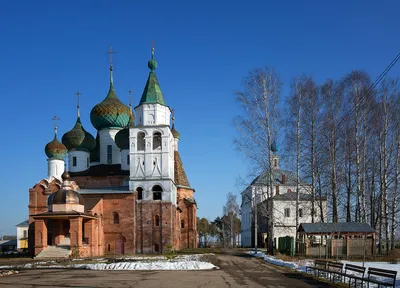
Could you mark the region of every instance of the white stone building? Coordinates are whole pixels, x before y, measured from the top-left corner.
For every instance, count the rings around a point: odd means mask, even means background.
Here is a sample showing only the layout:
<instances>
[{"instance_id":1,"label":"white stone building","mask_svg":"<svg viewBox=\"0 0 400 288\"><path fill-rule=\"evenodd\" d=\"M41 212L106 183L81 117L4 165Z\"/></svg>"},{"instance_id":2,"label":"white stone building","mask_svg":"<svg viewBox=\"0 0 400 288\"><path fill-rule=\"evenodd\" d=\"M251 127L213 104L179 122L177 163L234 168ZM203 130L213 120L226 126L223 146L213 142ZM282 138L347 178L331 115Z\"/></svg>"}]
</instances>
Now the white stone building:
<instances>
[{"instance_id":1,"label":"white stone building","mask_svg":"<svg viewBox=\"0 0 400 288\"><path fill-rule=\"evenodd\" d=\"M261 174L253 180L249 186L242 192L241 214L242 228L241 234L242 246L247 247L254 247L254 212L255 204L257 204L258 226L258 247L263 247L267 236L267 230L266 215L272 215L274 229L273 229L275 248L277 248L278 238L286 236L296 237L296 198L297 178L296 174L291 171L279 169L279 155L273 154L271 161L273 166L271 170L271 176L267 171ZM311 216L312 204L309 184L303 182L300 178L300 188L299 223L308 223L312 222ZM326 199L318 199L315 203L316 214L315 221L319 223L321 214L320 203L322 203L323 211L326 220L327 210L327 203Z\"/></svg>"}]
</instances>

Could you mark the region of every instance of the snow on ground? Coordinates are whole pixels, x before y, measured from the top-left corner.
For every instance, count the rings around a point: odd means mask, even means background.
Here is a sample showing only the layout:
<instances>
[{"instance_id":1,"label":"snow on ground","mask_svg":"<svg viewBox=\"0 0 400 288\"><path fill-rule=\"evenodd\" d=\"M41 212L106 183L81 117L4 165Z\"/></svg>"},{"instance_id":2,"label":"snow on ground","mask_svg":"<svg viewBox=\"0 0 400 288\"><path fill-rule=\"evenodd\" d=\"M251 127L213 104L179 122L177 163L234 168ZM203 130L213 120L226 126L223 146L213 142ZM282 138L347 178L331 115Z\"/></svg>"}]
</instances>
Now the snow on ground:
<instances>
[{"instance_id":1,"label":"snow on ground","mask_svg":"<svg viewBox=\"0 0 400 288\"><path fill-rule=\"evenodd\" d=\"M289 261L285 261L280 259L276 259L275 257L267 255L259 250L256 254L253 250L246 253L258 258L263 258L263 260L267 262L278 266L290 268L294 269L305 274L307 266L313 266L313 260L309 259L303 260ZM368 268L369 267L384 269L388 270L397 271L396 288L400 288L400 264L393 264L385 262L364 262L364 266ZM363 266L363 262L345 261L344 259L341 263L347 264L351 264L361 266ZM369 287L375 287L371 283ZM374 278L379 280L379 277ZM385 278L380 278L381 281ZM365 277L367 274L365 272Z\"/></svg>"},{"instance_id":2,"label":"snow on ground","mask_svg":"<svg viewBox=\"0 0 400 288\"><path fill-rule=\"evenodd\" d=\"M204 270L219 269L218 267L208 262L203 261L201 253L196 255L181 255L172 260L168 260L163 256L150 257L142 256L135 256L123 258L118 258L112 259L113 263L103 263L108 261L104 258L94 259L90 260L94 263L76 264L65 264L67 265L56 264L55 261L43 261L10 266L0 266L0 269L21 269L44 268L50 269L61 268L90 269L88 270Z\"/></svg>"}]
</instances>

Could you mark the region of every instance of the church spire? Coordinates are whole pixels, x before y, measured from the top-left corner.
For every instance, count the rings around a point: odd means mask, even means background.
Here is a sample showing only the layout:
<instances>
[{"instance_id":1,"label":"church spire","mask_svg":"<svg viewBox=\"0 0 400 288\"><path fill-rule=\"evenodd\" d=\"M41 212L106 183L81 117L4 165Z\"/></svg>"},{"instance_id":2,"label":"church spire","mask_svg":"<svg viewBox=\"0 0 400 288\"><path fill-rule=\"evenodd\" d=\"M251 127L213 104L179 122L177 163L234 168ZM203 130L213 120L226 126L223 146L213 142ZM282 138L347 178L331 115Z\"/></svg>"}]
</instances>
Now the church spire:
<instances>
[{"instance_id":1,"label":"church spire","mask_svg":"<svg viewBox=\"0 0 400 288\"><path fill-rule=\"evenodd\" d=\"M77 92L73 95L77 96L77 117L80 118L80 97L81 93L79 92Z\"/></svg>"},{"instance_id":2,"label":"church spire","mask_svg":"<svg viewBox=\"0 0 400 288\"><path fill-rule=\"evenodd\" d=\"M151 58L148 62L148 68L151 70L145 87L139 104L150 103L157 103L162 105L166 105L157 79L155 71L158 65L158 64L154 57L154 43L153 41L151 53Z\"/></svg>"},{"instance_id":3,"label":"church spire","mask_svg":"<svg viewBox=\"0 0 400 288\"><path fill-rule=\"evenodd\" d=\"M57 138L57 134L58 130L57 121L61 119L60 118L56 116L54 116L52 120L54 121L54 137Z\"/></svg>"},{"instance_id":4,"label":"church spire","mask_svg":"<svg viewBox=\"0 0 400 288\"><path fill-rule=\"evenodd\" d=\"M110 46L109 51L105 53L110 55L110 69L109 67L110 73L110 90L112 86L113 89L113 68L112 55L116 53L116 52L113 51L112 46Z\"/></svg>"},{"instance_id":5,"label":"church spire","mask_svg":"<svg viewBox=\"0 0 400 288\"><path fill-rule=\"evenodd\" d=\"M134 125L134 116L132 106L133 106L132 103L133 98L132 94L132 90L130 88L129 90L129 96L130 100L129 104L130 114L130 120L128 125L129 127L133 127Z\"/></svg>"}]
</instances>

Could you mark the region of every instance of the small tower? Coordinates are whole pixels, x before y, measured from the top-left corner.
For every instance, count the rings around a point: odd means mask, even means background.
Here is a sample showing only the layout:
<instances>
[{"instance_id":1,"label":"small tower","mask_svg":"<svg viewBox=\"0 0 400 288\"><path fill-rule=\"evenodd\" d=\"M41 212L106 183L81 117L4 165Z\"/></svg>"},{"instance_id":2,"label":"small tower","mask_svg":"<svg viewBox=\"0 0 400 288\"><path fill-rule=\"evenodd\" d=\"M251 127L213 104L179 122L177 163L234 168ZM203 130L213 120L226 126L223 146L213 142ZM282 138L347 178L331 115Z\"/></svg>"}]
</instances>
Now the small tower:
<instances>
[{"instance_id":1,"label":"small tower","mask_svg":"<svg viewBox=\"0 0 400 288\"><path fill-rule=\"evenodd\" d=\"M115 137L116 133L128 125L130 117L130 109L120 101L115 92L113 82L113 77L112 54L114 53L111 47L109 53L110 55L110 86L109 91L105 99L91 109L90 117L92 125L98 130L99 136L100 150L99 154L100 158L100 164L121 164L121 153L115 142Z\"/></svg>"},{"instance_id":2,"label":"small tower","mask_svg":"<svg viewBox=\"0 0 400 288\"><path fill-rule=\"evenodd\" d=\"M90 151L94 148L96 144L95 140L92 135L85 130L81 122L80 115L80 106L79 99L80 93L78 92L74 95L78 95L77 118L75 126L69 131L64 134L62 138L62 143L67 147L68 151L68 166L70 172L77 172L84 171L88 169L90 165Z\"/></svg>"},{"instance_id":3,"label":"small tower","mask_svg":"<svg viewBox=\"0 0 400 288\"><path fill-rule=\"evenodd\" d=\"M55 123L54 128L54 139L45 146L45 152L48 158L48 179L54 177L60 179L64 171L64 167L65 163L64 160L66 156L67 152L67 148L63 144L58 141L57 136L57 126ZM56 116L52 120L56 121L60 119Z\"/></svg>"},{"instance_id":4,"label":"small tower","mask_svg":"<svg viewBox=\"0 0 400 288\"><path fill-rule=\"evenodd\" d=\"M275 169L276 170L280 169L279 166L279 155L277 154L278 150L278 147L275 141L273 141L271 145L270 150L272 152L270 157L271 169Z\"/></svg>"},{"instance_id":5,"label":"small tower","mask_svg":"<svg viewBox=\"0 0 400 288\"><path fill-rule=\"evenodd\" d=\"M174 184L174 174L173 170L174 164L173 137L170 128L170 117L171 113L170 109L165 102L156 75L157 62L154 58L154 47L152 47L151 60L147 62L150 72L139 104L135 109L135 126L130 129L130 153L131 157L130 166L130 190L135 191L139 188L144 190L143 200L158 200L169 201L176 205L176 188Z\"/></svg>"},{"instance_id":6,"label":"small tower","mask_svg":"<svg viewBox=\"0 0 400 288\"><path fill-rule=\"evenodd\" d=\"M129 90L131 100L129 105L130 109L130 119L128 125L123 129L118 132L115 136L115 141L116 145L120 148L121 154L121 169L127 171L128 171L130 167L129 140L129 134L130 128L134 126L134 116L132 110L132 101L131 90Z\"/></svg>"}]
</instances>

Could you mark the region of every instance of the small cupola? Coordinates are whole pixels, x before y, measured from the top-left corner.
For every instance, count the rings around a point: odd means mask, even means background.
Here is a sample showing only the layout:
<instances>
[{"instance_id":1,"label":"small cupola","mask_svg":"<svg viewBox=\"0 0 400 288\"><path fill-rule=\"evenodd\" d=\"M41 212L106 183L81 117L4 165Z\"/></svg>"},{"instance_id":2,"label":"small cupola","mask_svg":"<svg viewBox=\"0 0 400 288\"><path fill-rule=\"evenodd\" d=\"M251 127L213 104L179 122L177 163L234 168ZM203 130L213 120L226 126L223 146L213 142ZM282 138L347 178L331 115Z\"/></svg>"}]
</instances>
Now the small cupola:
<instances>
[{"instance_id":1,"label":"small cupola","mask_svg":"<svg viewBox=\"0 0 400 288\"><path fill-rule=\"evenodd\" d=\"M56 192L50 195L48 199L48 208L49 212L77 212L84 213L84 200L82 196L77 192L72 189L70 182L70 177L69 173L65 170L62 176L63 183L61 188Z\"/></svg>"},{"instance_id":2,"label":"small cupola","mask_svg":"<svg viewBox=\"0 0 400 288\"><path fill-rule=\"evenodd\" d=\"M67 149L65 145L60 142L57 138L57 136L56 132L55 132L53 140L46 144L45 149L46 156L50 159L62 160L63 161L67 154Z\"/></svg>"},{"instance_id":3,"label":"small cupola","mask_svg":"<svg viewBox=\"0 0 400 288\"><path fill-rule=\"evenodd\" d=\"M270 151L272 152L270 157L271 167L273 169L280 169L279 166L279 155L277 154L278 150L278 147L275 141L273 141L270 147Z\"/></svg>"},{"instance_id":4,"label":"small cupola","mask_svg":"<svg viewBox=\"0 0 400 288\"><path fill-rule=\"evenodd\" d=\"M48 158L48 177L49 179L53 177L60 178L62 173L64 172L64 167L65 163L64 160L67 154L67 149L65 145L60 142L57 138L57 125L54 125L54 139L45 145L45 153ZM59 120L56 116L52 120Z\"/></svg>"},{"instance_id":5,"label":"small cupola","mask_svg":"<svg viewBox=\"0 0 400 288\"><path fill-rule=\"evenodd\" d=\"M71 130L67 132L63 135L62 140L63 144L67 147L68 151L68 164L70 172L77 172L84 171L88 169L90 165L90 151L94 149L96 145L96 142L93 136L85 130L82 124L80 116L80 106L79 97L80 93L78 92L74 95L78 95L77 114L77 118L75 126Z\"/></svg>"}]
</instances>

